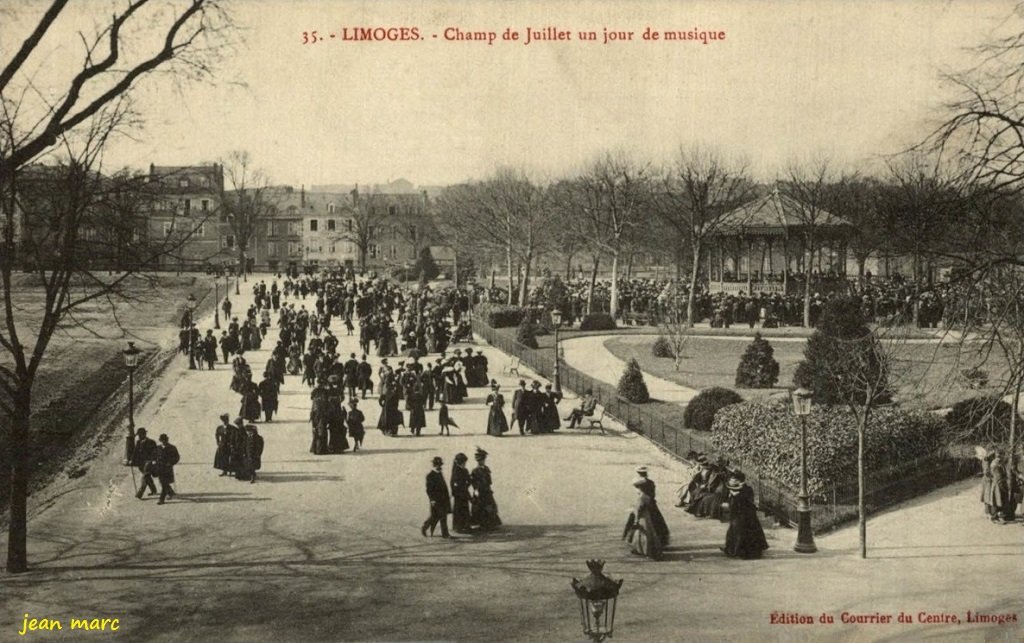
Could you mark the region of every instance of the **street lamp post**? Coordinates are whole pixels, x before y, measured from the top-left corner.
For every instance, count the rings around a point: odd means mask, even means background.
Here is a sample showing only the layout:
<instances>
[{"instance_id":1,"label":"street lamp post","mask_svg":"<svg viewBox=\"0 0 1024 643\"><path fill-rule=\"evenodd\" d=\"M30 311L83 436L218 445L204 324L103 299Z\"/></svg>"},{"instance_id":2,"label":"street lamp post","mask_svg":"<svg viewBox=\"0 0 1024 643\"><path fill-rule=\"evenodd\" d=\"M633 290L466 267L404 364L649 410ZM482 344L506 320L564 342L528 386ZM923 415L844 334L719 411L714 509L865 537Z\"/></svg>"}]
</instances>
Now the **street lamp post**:
<instances>
[{"instance_id":1,"label":"street lamp post","mask_svg":"<svg viewBox=\"0 0 1024 643\"><path fill-rule=\"evenodd\" d=\"M190 294L185 302L189 313L188 317L189 321L189 325L187 330L188 336L188 344L189 366L189 370L196 370L196 365L194 351L193 331L194 319L194 313L197 303L193 294Z\"/></svg>"},{"instance_id":2,"label":"street lamp post","mask_svg":"<svg viewBox=\"0 0 1024 643\"><path fill-rule=\"evenodd\" d=\"M125 460L125 464L130 464L132 455L134 448L135 428L134 421L134 371L138 363L138 360L141 350L135 347L134 342L128 342L128 348L122 351L125 363L129 371L129 408L128 429L126 437Z\"/></svg>"},{"instance_id":3,"label":"street lamp post","mask_svg":"<svg viewBox=\"0 0 1024 643\"><path fill-rule=\"evenodd\" d=\"M801 424L800 465L800 489L798 501L798 533L794 551L801 553L815 553L817 549L814 540L811 522L811 510L807 488L807 416L811 413L812 401L812 392L801 387L791 392L794 414L800 418Z\"/></svg>"},{"instance_id":4,"label":"street lamp post","mask_svg":"<svg viewBox=\"0 0 1024 643\"><path fill-rule=\"evenodd\" d=\"M604 575L602 570L606 561L600 560L588 560L587 564L590 574L582 580L572 579L571 585L580 603L581 621L584 634L592 641L599 643L612 637L618 595L623 583L622 579L616 581Z\"/></svg>"},{"instance_id":5,"label":"street lamp post","mask_svg":"<svg viewBox=\"0 0 1024 643\"><path fill-rule=\"evenodd\" d=\"M559 362L560 362L559 347L559 331L562 321L562 312L557 307L551 311L551 317L555 332L554 341L554 349L555 353L553 374L554 384L554 392L561 394Z\"/></svg>"},{"instance_id":6,"label":"street lamp post","mask_svg":"<svg viewBox=\"0 0 1024 643\"><path fill-rule=\"evenodd\" d=\"M221 328L219 320L219 284L216 278L214 279L215 285L215 297L214 301L215 315L215 320L214 329L219 329Z\"/></svg>"}]
</instances>

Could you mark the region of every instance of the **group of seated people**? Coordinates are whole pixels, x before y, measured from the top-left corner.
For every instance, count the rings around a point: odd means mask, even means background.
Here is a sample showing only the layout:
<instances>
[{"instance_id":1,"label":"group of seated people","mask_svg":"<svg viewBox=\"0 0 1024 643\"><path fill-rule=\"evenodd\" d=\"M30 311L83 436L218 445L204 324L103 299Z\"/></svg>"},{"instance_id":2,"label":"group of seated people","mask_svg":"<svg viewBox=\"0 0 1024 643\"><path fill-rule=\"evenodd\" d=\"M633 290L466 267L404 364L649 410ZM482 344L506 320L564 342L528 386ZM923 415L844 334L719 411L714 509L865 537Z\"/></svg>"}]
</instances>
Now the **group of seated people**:
<instances>
[{"instance_id":1,"label":"group of seated people","mask_svg":"<svg viewBox=\"0 0 1024 643\"><path fill-rule=\"evenodd\" d=\"M728 461L720 457L713 463L705 454L690 453L687 459L696 461L700 468L688 484L679 489L677 507L685 508L687 512L699 518L728 519L726 512L729 497L727 483L730 474Z\"/></svg>"}]
</instances>

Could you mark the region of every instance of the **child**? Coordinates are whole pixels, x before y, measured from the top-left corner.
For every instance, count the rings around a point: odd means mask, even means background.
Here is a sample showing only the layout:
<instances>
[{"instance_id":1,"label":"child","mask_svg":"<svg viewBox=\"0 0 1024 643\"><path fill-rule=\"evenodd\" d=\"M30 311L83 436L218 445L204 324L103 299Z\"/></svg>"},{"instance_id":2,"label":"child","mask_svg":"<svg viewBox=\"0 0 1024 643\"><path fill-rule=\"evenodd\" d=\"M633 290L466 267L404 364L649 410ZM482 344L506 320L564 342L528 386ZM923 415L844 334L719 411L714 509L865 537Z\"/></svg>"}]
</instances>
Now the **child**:
<instances>
[{"instance_id":1,"label":"child","mask_svg":"<svg viewBox=\"0 0 1024 643\"><path fill-rule=\"evenodd\" d=\"M450 431L449 426L459 427L454 420L450 418L448 407L443 398L440 403L438 421L441 428L441 436L446 434L450 436Z\"/></svg>"}]
</instances>

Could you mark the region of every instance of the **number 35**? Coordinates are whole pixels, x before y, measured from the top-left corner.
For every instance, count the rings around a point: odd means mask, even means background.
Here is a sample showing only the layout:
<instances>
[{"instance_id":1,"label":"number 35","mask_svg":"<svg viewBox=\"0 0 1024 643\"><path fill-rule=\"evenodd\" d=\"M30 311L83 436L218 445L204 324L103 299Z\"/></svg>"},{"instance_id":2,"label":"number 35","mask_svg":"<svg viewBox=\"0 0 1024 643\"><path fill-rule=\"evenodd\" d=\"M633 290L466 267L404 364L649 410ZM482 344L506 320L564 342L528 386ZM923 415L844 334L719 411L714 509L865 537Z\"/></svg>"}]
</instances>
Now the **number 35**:
<instances>
[{"instance_id":1,"label":"number 35","mask_svg":"<svg viewBox=\"0 0 1024 643\"><path fill-rule=\"evenodd\" d=\"M303 44L310 44L315 43L319 40L317 31L310 32L302 32L303 40Z\"/></svg>"}]
</instances>

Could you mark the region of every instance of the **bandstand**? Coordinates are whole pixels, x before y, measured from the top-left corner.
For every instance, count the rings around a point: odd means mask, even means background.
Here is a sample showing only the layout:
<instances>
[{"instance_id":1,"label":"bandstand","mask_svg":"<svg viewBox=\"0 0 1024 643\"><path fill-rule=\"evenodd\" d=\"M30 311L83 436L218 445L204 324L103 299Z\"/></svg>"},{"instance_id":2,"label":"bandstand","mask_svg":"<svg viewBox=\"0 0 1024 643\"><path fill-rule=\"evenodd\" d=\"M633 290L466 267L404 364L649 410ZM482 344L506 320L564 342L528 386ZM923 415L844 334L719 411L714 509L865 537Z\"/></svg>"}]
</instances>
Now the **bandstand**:
<instances>
[{"instance_id":1,"label":"bandstand","mask_svg":"<svg viewBox=\"0 0 1024 643\"><path fill-rule=\"evenodd\" d=\"M805 275L810 275L815 292L826 292L847 288L847 240L853 228L849 222L820 208L816 208L800 203L777 189L728 213L710 236L705 269L710 292L796 294L803 291Z\"/></svg>"}]
</instances>

